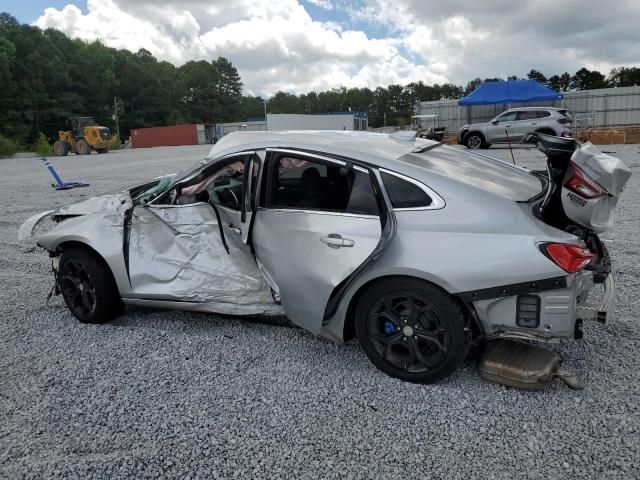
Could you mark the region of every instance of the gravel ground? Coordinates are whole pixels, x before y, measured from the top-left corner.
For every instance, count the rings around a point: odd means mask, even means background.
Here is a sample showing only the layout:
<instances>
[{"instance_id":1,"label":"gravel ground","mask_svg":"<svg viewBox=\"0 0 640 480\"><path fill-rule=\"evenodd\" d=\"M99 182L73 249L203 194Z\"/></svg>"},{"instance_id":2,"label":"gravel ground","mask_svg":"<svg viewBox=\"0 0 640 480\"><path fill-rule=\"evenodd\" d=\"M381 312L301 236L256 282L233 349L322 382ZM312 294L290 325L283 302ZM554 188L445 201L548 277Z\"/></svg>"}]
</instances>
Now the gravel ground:
<instances>
[{"instance_id":1,"label":"gravel ground","mask_svg":"<svg viewBox=\"0 0 640 480\"><path fill-rule=\"evenodd\" d=\"M112 478L135 477L222 478L445 478L449 479L576 478L640 478L640 347L635 300L640 297L638 238L640 231L640 158L638 145L602 147L626 160L635 172L620 202L616 231L605 236L614 260L619 282L616 318L606 325L587 324L584 341L565 341L559 348L566 365L587 387L575 392L556 382L540 393L517 391L483 381L471 361L442 384L420 386L393 380L371 366L356 343L338 346L297 329L201 314L130 308L115 322L100 326L82 325L72 318L60 298L45 301L52 284L47 257L30 243L20 244L16 238L19 225L33 213L183 168L206 154L206 146L159 148L54 160L62 176L91 183L89 188L58 192L49 188L50 178L38 159L0 160L0 200L5 207L0 215L0 309L0 478ZM513 152L519 165L542 166L538 151L519 149ZM510 160L507 149L490 149L489 154Z\"/></svg>"}]
</instances>

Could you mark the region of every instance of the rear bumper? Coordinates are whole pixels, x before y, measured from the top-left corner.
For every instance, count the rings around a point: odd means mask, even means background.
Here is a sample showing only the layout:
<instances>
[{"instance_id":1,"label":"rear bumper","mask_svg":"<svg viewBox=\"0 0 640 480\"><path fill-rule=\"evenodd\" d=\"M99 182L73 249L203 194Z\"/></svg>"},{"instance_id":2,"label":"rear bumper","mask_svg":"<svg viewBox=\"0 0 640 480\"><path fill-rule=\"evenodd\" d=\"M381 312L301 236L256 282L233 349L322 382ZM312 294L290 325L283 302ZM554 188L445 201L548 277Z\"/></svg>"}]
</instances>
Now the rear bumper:
<instances>
[{"instance_id":1,"label":"rear bumper","mask_svg":"<svg viewBox=\"0 0 640 480\"><path fill-rule=\"evenodd\" d=\"M552 341L562 338L580 337L580 328L583 320L594 320L604 321L613 309L615 294L615 281L611 273L603 285L605 291L601 302L597 304L582 303L594 285L592 272L583 272L577 275L567 276L564 283L552 289L539 291L518 291L513 295L496 298L487 298L471 302L482 325L486 338L521 338ZM527 322L521 320L521 310L525 307L531 311L531 320Z\"/></svg>"}]
</instances>

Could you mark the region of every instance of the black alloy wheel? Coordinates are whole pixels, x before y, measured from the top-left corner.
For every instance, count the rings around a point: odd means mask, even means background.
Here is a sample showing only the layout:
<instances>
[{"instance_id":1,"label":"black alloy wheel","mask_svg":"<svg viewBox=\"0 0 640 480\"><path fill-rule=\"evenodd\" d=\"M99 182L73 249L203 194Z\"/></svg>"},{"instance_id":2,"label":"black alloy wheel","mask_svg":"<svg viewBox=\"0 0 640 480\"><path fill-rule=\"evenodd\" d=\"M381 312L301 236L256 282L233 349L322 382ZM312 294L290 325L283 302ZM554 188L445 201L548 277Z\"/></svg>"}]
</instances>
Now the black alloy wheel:
<instances>
[{"instance_id":1,"label":"black alloy wheel","mask_svg":"<svg viewBox=\"0 0 640 480\"><path fill-rule=\"evenodd\" d=\"M104 323L119 315L123 309L123 303L111 271L105 262L97 255L86 249L78 248L72 248L63 252L59 263L58 276L58 285L66 304L73 315L82 323Z\"/></svg>"},{"instance_id":2,"label":"black alloy wheel","mask_svg":"<svg viewBox=\"0 0 640 480\"><path fill-rule=\"evenodd\" d=\"M433 286L414 279L398 279L376 285L364 295L358 308L356 328L361 345L372 362L387 374L410 382L431 383L440 380L455 370L464 359L468 350L468 343L465 330L465 317L459 307L443 292Z\"/></svg>"},{"instance_id":3,"label":"black alloy wheel","mask_svg":"<svg viewBox=\"0 0 640 480\"><path fill-rule=\"evenodd\" d=\"M94 286L85 266L77 258L73 258L65 260L61 267L59 275L60 290L69 308L74 315L79 318L87 318L95 311L96 305L96 295Z\"/></svg>"}]
</instances>

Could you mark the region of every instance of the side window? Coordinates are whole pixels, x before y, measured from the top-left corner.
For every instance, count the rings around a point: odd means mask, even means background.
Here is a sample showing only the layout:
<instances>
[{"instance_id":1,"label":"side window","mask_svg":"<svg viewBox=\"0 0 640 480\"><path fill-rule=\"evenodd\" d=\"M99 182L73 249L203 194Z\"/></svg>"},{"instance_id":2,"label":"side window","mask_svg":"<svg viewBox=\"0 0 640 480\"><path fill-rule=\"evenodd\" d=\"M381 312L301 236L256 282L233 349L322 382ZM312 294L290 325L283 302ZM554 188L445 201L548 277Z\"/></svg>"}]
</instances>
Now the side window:
<instances>
[{"instance_id":1,"label":"side window","mask_svg":"<svg viewBox=\"0 0 640 480\"><path fill-rule=\"evenodd\" d=\"M378 207L374 191L368 174L355 168L349 168L336 164L308 159L302 156L296 157L286 154L272 157L274 169L271 180L272 181L267 205L274 207L329 211L368 215L379 215Z\"/></svg>"},{"instance_id":2,"label":"side window","mask_svg":"<svg viewBox=\"0 0 640 480\"><path fill-rule=\"evenodd\" d=\"M548 111L537 111L536 114L537 114L537 118L541 118L550 117L551 115L552 114Z\"/></svg>"},{"instance_id":3,"label":"side window","mask_svg":"<svg viewBox=\"0 0 640 480\"><path fill-rule=\"evenodd\" d=\"M497 118L497 121L500 123L514 121L516 118L516 113L518 112L510 112L505 114L504 114Z\"/></svg>"},{"instance_id":4,"label":"side window","mask_svg":"<svg viewBox=\"0 0 640 480\"><path fill-rule=\"evenodd\" d=\"M215 164L206 168L186 185L179 187L174 204L187 204L199 202L209 202L235 210L241 210L243 195L243 180L244 166L248 155L244 155L230 159L222 164Z\"/></svg>"},{"instance_id":5,"label":"side window","mask_svg":"<svg viewBox=\"0 0 640 480\"><path fill-rule=\"evenodd\" d=\"M383 172L380 173L388 195L394 208L417 208L431 206L432 200L427 193L418 186L412 183L402 179L394 175Z\"/></svg>"},{"instance_id":6,"label":"side window","mask_svg":"<svg viewBox=\"0 0 640 480\"><path fill-rule=\"evenodd\" d=\"M536 111L521 111L519 112L518 113L518 120L530 120L538 118L538 112Z\"/></svg>"}]
</instances>

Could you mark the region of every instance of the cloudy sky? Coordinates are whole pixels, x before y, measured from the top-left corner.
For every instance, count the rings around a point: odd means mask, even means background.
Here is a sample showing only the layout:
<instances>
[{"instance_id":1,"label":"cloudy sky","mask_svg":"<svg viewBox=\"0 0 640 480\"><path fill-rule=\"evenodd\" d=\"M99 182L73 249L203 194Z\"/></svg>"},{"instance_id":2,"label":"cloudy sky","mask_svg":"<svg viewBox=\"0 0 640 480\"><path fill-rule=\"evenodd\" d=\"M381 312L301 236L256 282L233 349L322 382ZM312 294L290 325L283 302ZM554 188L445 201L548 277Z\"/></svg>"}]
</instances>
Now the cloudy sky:
<instances>
[{"instance_id":1,"label":"cloudy sky","mask_svg":"<svg viewBox=\"0 0 640 480\"><path fill-rule=\"evenodd\" d=\"M421 80L427 83L452 82L462 84L475 77L523 76L534 67L549 75L566 71L573 73L582 66L607 72L615 65L640 65L640 0L613 0L606 2L591 0L482 0L224 0L2 0L0 10L7 10L22 22L59 29L74 37L90 40L98 39L110 46L135 50L144 47L158 57L178 65L192 59L209 59L224 55L238 68L248 93L268 95L280 90L296 93L342 86L377 86Z\"/></svg>"}]
</instances>

